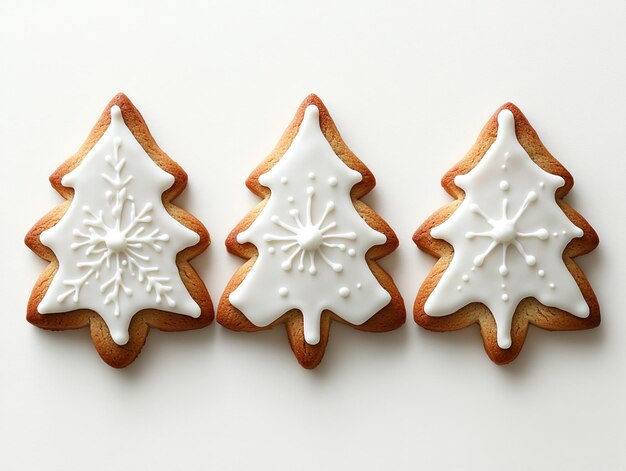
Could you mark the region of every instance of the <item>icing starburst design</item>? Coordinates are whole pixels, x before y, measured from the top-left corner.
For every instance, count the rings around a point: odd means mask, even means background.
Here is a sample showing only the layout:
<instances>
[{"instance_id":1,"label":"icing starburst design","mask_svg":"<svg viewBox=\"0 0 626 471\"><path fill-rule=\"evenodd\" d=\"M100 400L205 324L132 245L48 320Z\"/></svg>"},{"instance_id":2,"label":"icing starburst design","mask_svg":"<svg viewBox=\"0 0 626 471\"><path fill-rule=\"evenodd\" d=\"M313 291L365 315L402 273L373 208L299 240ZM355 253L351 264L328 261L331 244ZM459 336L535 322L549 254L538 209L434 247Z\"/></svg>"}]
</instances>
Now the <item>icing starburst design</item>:
<instances>
[{"instance_id":1,"label":"icing starburst design","mask_svg":"<svg viewBox=\"0 0 626 471\"><path fill-rule=\"evenodd\" d=\"M527 253L520 239L527 238L537 238L541 240L545 240L549 238L549 233L544 227L531 232L521 232L516 229L516 224L520 218L532 203L537 200L537 195L534 191L530 191L517 212L512 218L508 218L508 198L503 198L502 203L502 214L500 219L494 219L489 216L480 208L478 204L472 203L469 207L470 211L481 216L487 223L491 225L491 229L483 232L467 232L464 236L468 239L473 239L477 237L485 237L491 239L491 243L484 252L476 256L473 261L474 266L478 267L482 266L487 256L498 246L502 246L502 262L499 268L499 273L503 276L508 275L509 271L507 265L507 254L509 246L515 247L519 253L524 259L527 265L532 266L536 265L536 256Z\"/></svg>"},{"instance_id":2,"label":"icing starburst design","mask_svg":"<svg viewBox=\"0 0 626 471\"><path fill-rule=\"evenodd\" d=\"M298 271L303 271L308 260L308 273L314 276L317 272L315 261L317 256L333 270L338 273L343 270L343 264L332 261L324 251L324 249L337 249L344 253L347 249L346 244L340 241L355 241L356 233L352 232L338 233L330 231L336 227L337 223L333 221L323 226L329 215L335 210L335 204L331 201L327 202L323 213L317 222L313 222L312 208L315 189L310 186L306 188L307 198L304 223L300 217L300 211L294 208L290 210L289 214L296 225L289 224L281 220L277 215L273 215L270 219L272 223L290 233L289 235L264 234L264 240L269 243L278 242L286 242L279 248L283 252L288 253L288 257L281 263L281 268L286 271L290 271L294 264L294 260L299 256L297 267ZM356 251L350 247L348 254L353 257Z\"/></svg>"},{"instance_id":3,"label":"icing starburst design","mask_svg":"<svg viewBox=\"0 0 626 471\"><path fill-rule=\"evenodd\" d=\"M70 289L59 295L56 300L61 303L70 296L76 304L79 300L81 290L93 278L99 281L102 269L108 269L114 264L114 274L100 284L99 291L105 295L104 305L113 303L115 316L120 317L120 297L122 293L129 297L134 293L125 283L125 276L136 277L139 282L145 285L146 292L154 292L156 304L160 304L164 298L170 307L177 305L168 293L173 289L169 284L170 278L157 275L159 267L147 265L151 258L144 250L148 247L160 254L162 248L160 243L167 242L170 236L155 228L149 234L144 234L152 220L153 205L147 202L137 214L134 197L128 194L127 187L133 176L123 178L122 174L126 161L119 156L121 138L115 137L113 155L106 155L105 160L113 171L112 175L104 173L100 176L112 187L105 194L110 211L110 216L106 217L102 210L95 212L87 205L82 208L87 217L83 222L84 230L74 229L73 234L76 241L70 245L72 250L84 249L88 260L76 263L78 267L86 271L81 277L63 281Z\"/></svg>"}]
</instances>

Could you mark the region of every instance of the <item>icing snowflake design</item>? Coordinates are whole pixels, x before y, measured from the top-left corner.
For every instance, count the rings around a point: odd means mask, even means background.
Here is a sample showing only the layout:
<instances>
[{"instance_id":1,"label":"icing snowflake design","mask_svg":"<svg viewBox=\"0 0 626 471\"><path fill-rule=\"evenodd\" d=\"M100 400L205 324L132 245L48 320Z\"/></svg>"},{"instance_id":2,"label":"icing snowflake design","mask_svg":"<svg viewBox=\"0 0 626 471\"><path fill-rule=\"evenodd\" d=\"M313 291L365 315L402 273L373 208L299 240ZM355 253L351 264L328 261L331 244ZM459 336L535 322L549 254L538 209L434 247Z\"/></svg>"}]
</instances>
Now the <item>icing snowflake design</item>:
<instances>
[{"instance_id":1,"label":"icing snowflake design","mask_svg":"<svg viewBox=\"0 0 626 471\"><path fill-rule=\"evenodd\" d=\"M322 227L329 215L336 208L333 201L327 201L323 214L317 222L313 222L312 208L315 189L310 185L306 190L307 197L304 224L300 217L300 211L294 208L288 211L295 225L288 224L275 215L270 218L271 222L287 231L290 235L265 234L263 239L267 242L287 242L280 247L281 252L289 253L287 258L281 264L281 268L286 271L292 270L294 260L299 256L297 267L298 271L303 271L308 260L308 273L314 275L318 272L315 263L316 255L333 270L338 273L344 269L342 264L334 262L324 253L323 249L337 249L344 253L347 248L346 244L338 241L354 241L357 237L355 232L347 232L343 233L329 232L336 227L337 223L333 221ZM353 257L356 251L351 247L347 253Z\"/></svg>"},{"instance_id":2,"label":"icing snowflake design","mask_svg":"<svg viewBox=\"0 0 626 471\"><path fill-rule=\"evenodd\" d=\"M477 237L486 237L491 239L491 243L485 251L474 258L473 262L474 266L479 267L483 265L486 258L497 246L502 246L502 263L499 268L499 273L503 276L507 276L509 272L507 264L507 253L509 246L513 246L524 259L528 266L534 266L536 263L536 257L527 253L520 239L532 237L542 240L547 240L549 236L548 232L544 227L532 232L521 232L516 230L516 223L532 203L537 202L537 195L534 191L530 191L527 195L523 203L515 215L511 218L508 217L508 198L503 198L502 203L502 214L500 219L494 219L490 217L482 210L478 204L473 203L468 207L471 212L479 215L491 226L490 230L482 232L466 232L465 236L468 240Z\"/></svg>"},{"instance_id":3,"label":"icing snowflake design","mask_svg":"<svg viewBox=\"0 0 626 471\"><path fill-rule=\"evenodd\" d=\"M89 259L76 264L86 272L81 277L62 281L70 289L59 295L56 300L61 303L71 295L73 302L78 303L81 289L93 279L102 281L98 290L104 294L104 305L113 304L115 317L120 317L120 295L132 296L133 292L125 283L125 276L136 277L139 282L145 284L146 292L154 293L155 301L158 305L165 299L169 307L175 307L176 301L168 294L172 289L169 278L157 275L159 268L150 264L151 259L147 249L160 253L162 249L160 244L169 241L169 235L163 233L157 228L146 234L147 224L152 222L152 204L147 202L138 213L133 196L128 194L127 187L133 177L122 175L126 161L118 155L122 140L117 136L113 143L113 155L106 155L105 160L112 170L111 174L100 174L110 187L106 194L106 198L111 214L107 218L102 210L95 212L87 205L82 208L88 218L83 221L84 230L74 229L73 234L76 241L70 245L72 250L86 249L84 253ZM105 268L109 269L112 263L115 267L113 275L108 280L100 280L101 271Z\"/></svg>"}]
</instances>

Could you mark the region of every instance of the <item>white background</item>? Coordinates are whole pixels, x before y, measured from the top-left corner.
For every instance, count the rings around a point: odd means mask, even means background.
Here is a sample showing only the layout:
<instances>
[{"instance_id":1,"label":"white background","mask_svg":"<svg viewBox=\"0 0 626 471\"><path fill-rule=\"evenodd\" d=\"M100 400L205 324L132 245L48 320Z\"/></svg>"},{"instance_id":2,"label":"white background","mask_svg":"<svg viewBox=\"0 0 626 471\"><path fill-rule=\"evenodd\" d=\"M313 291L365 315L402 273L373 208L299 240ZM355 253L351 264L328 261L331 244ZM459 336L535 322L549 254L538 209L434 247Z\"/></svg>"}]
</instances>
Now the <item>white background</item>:
<instances>
[{"instance_id":1,"label":"white background","mask_svg":"<svg viewBox=\"0 0 626 471\"><path fill-rule=\"evenodd\" d=\"M624 308L624 174L626 170L626 1L441 2L287 1L176 2L172 1L42 2L1 0L0 7L0 150L4 204L0 206L1 313L0 334L0 468L6 470L212 469L217 470L409 469L626 470L626 314ZM98 358L86 330L51 333L25 322L25 307L31 288L45 264L22 244L23 236L34 222L61 201L46 180L57 166L77 150L112 95L124 90L142 112L160 146L187 170L191 183L177 202L204 221L214 242L195 263L216 304L226 283L242 260L227 254L223 242L228 232L258 200L243 186L248 173L269 153L308 92L316 92L325 101L346 142L377 176L378 186L365 200L395 228L402 246L382 262L404 294L409 317L404 327L388 334L366 334L335 324L323 363L315 371L302 370L292 354L283 328L256 334L233 333L215 324L201 331L168 334L152 330L141 356L125 370L113 370ZM477 327L446 334L429 333L412 322L414 294L436 260L416 250L411 234L428 215L450 200L438 184L442 175L466 153L489 116L508 99L521 107L550 151L571 171L577 182L568 199L598 231L602 243L595 252L579 259L601 301L602 327L591 331L550 333L532 327L520 356L509 366L497 367L485 355Z\"/></svg>"}]
</instances>

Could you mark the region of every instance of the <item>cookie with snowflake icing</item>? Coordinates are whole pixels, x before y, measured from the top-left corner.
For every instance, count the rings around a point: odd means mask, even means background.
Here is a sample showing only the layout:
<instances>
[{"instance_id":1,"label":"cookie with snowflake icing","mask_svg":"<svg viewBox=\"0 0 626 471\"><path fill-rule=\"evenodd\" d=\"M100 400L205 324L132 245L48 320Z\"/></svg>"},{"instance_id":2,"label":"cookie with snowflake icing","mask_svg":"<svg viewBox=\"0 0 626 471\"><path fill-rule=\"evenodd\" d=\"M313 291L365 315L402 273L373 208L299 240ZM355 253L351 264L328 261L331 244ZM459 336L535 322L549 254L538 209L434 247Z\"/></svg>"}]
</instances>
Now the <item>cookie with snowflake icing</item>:
<instances>
[{"instance_id":1,"label":"cookie with snowflake icing","mask_svg":"<svg viewBox=\"0 0 626 471\"><path fill-rule=\"evenodd\" d=\"M284 324L294 353L302 366L313 369L321 361L329 336L331 318L365 331L380 332L398 328L405 320L403 301L391 278L375 261L397 248L398 241L390 227L359 199L374 187L375 179L365 165L350 151L341 138L326 108L317 96L311 94L302 103L293 121L272 153L248 178L247 186L264 200L240 222L227 238L226 245L229 251L249 260L236 273L228 284L218 307L217 318L222 325L237 331L256 331Z\"/></svg>"},{"instance_id":2,"label":"cookie with snowflake icing","mask_svg":"<svg viewBox=\"0 0 626 471\"><path fill-rule=\"evenodd\" d=\"M53 187L67 200L40 220L27 234L25 242L35 252L50 263L35 285L27 309L27 320L36 326L52 330L72 329L89 326L93 342L101 357L113 367L125 367L137 357L146 339L150 327L171 331L195 329L206 325L213 319L213 308L208 292L189 261L207 248L210 238L203 225L191 215L173 204L172 200L186 187L186 173L158 147L139 112L125 95L119 93L109 104L80 150L58 168L50 178Z\"/></svg>"},{"instance_id":3,"label":"cookie with snowflake icing","mask_svg":"<svg viewBox=\"0 0 626 471\"><path fill-rule=\"evenodd\" d=\"M591 251L598 245L598 237L588 222L563 200L573 185L572 176L545 148L520 110L509 102L499 109L487 124L467 156L443 177L442 185L456 200L433 214L415 233L414 240L418 247L440 259L418 292L414 310L416 322L429 330L438 331L456 330L474 323L479 324L487 353L493 361L500 364L512 361L521 351L529 323L552 331L593 328L600 323L599 305L586 277L573 258Z\"/></svg>"}]
</instances>

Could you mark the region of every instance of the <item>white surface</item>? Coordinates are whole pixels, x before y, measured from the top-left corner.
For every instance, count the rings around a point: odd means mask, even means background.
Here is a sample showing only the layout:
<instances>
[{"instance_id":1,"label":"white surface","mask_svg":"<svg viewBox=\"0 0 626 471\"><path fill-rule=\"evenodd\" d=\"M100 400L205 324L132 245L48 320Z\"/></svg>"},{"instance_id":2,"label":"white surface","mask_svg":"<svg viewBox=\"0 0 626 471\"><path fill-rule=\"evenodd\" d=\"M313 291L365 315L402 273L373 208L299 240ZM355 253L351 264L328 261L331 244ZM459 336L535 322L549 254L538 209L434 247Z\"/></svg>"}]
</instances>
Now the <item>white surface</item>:
<instances>
[{"instance_id":1,"label":"white surface","mask_svg":"<svg viewBox=\"0 0 626 471\"><path fill-rule=\"evenodd\" d=\"M0 332L0 468L13 470L198 469L404 469L626 470L626 320L623 297L625 263L623 191L618 182L625 177L626 2L395 2L239 2L129 2L4 2L0 3L0 133L4 199L0 237L2 320ZM118 91L125 91L142 112L159 144L189 172L191 184L178 202L205 222L215 243L195 262L216 303L227 281L242 260L225 253L223 241L228 232L258 200L243 185L248 174L272 149L301 101L311 91L320 94L348 144L376 174L379 185L365 200L395 228L402 246L382 263L396 279L410 314L415 293L435 260L419 252L411 241L412 232L432 212L450 200L439 186L439 178L468 150L486 120L507 99L521 107L549 149L577 179L569 200L600 233L600 249L579 259L600 299L604 323L594 331L551 333L532 328L518 360L501 368L486 358L477 328L446 334L428 333L409 320L400 331L369 335L335 324L324 361L314 372L302 369L292 355L283 329L257 334L236 334L214 324L199 332L171 334L152 331L142 354L129 368L117 372L100 360L85 330L52 334L25 323L25 305L34 281L46 265L24 246L21 239L32 224L61 200L46 181L54 169L78 148L110 98Z\"/></svg>"}]
</instances>

